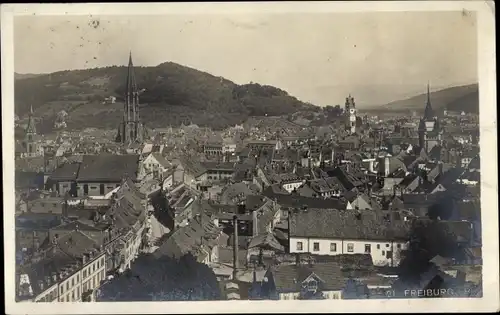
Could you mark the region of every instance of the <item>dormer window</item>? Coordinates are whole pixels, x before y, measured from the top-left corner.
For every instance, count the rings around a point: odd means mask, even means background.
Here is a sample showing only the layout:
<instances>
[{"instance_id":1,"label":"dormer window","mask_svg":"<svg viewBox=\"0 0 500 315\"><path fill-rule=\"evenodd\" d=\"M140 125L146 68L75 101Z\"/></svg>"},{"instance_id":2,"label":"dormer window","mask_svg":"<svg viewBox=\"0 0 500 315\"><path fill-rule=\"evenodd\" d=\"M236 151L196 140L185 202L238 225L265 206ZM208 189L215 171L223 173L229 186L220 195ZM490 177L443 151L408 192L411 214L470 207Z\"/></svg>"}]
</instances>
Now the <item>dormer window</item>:
<instances>
[{"instance_id":1,"label":"dormer window","mask_svg":"<svg viewBox=\"0 0 500 315\"><path fill-rule=\"evenodd\" d=\"M316 280L315 279L311 279L311 280L307 282L306 287L307 291L314 292L316 292L318 288L318 284Z\"/></svg>"}]
</instances>

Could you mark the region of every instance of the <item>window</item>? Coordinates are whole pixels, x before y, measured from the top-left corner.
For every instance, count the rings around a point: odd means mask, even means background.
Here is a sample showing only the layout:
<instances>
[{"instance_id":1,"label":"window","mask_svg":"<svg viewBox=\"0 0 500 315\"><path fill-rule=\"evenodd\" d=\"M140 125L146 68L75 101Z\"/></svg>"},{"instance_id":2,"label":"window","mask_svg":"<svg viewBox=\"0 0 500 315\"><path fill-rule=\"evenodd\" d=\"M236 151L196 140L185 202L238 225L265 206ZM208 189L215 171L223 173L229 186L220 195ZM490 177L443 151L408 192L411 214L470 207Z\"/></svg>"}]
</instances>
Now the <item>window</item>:
<instances>
[{"instance_id":1,"label":"window","mask_svg":"<svg viewBox=\"0 0 500 315\"><path fill-rule=\"evenodd\" d=\"M390 246L390 244L386 244L386 248L389 248Z\"/></svg>"},{"instance_id":2,"label":"window","mask_svg":"<svg viewBox=\"0 0 500 315\"><path fill-rule=\"evenodd\" d=\"M319 242L314 242L313 245L313 251L318 251L320 250L320 246Z\"/></svg>"},{"instance_id":3,"label":"window","mask_svg":"<svg viewBox=\"0 0 500 315\"><path fill-rule=\"evenodd\" d=\"M306 285L308 291L317 291L318 285L316 280L313 279L311 280L307 283L307 287Z\"/></svg>"},{"instance_id":4,"label":"window","mask_svg":"<svg viewBox=\"0 0 500 315\"><path fill-rule=\"evenodd\" d=\"M76 282L79 283L80 282L79 275L77 275L76 278Z\"/></svg>"},{"instance_id":5,"label":"window","mask_svg":"<svg viewBox=\"0 0 500 315\"><path fill-rule=\"evenodd\" d=\"M337 250L337 244L335 243L330 243L330 251L332 252L336 252Z\"/></svg>"},{"instance_id":6,"label":"window","mask_svg":"<svg viewBox=\"0 0 500 315\"><path fill-rule=\"evenodd\" d=\"M297 250L303 250L303 242L297 242Z\"/></svg>"},{"instance_id":7,"label":"window","mask_svg":"<svg viewBox=\"0 0 500 315\"><path fill-rule=\"evenodd\" d=\"M71 286L73 287L75 284L75 278L72 278L72 279L71 283L72 282Z\"/></svg>"},{"instance_id":8,"label":"window","mask_svg":"<svg viewBox=\"0 0 500 315\"><path fill-rule=\"evenodd\" d=\"M70 290L69 289L69 282L70 281L66 282L66 291Z\"/></svg>"},{"instance_id":9,"label":"window","mask_svg":"<svg viewBox=\"0 0 500 315\"><path fill-rule=\"evenodd\" d=\"M64 288L62 285L60 288L60 294L63 294L64 290Z\"/></svg>"},{"instance_id":10,"label":"window","mask_svg":"<svg viewBox=\"0 0 500 315\"><path fill-rule=\"evenodd\" d=\"M354 252L354 244L352 243L348 243L347 246L347 251L350 252Z\"/></svg>"},{"instance_id":11,"label":"window","mask_svg":"<svg viewBox=\"0 0 500 315\"><path fill-rule=\"evenodd\" d=\"M86 278L87 276L87 271L85 268L83 271L83 278Z\"/></svg>"},{"instance_id":12,"label":"window","mask_svg":"<svg viewBox=\"0 0 500 315\"><path fill-rule=\"evenodd\" d=\"M383 249L382 254L383 255L385 255L385 251Z\"/></svg>"},{"instance_id":13,"label":"window","mask_svg":"<svg viewBox=\"0 0 500 315\"><path fill-rule=\"evenodd\" d=\"M79 299L80 297L80 291L78 286L76 289L76 298Z\"/></svg>"},{"instance_id":14,"label":"window","mask_svg":"<svg viewBox=\"0 0 500 315\"><path fill-rule=\"evenodd\" d=\"M365 253L371 253L371 245L369 244L365 244Z\"/></svg>"},{"instance_id":15,"label":"window","mask_svg":"<svg viewBox=\"0 0 500 315\"><path fill-rule=\"evenodd\" d=\"M380 244L377 244L377 249L380 249Z\"/></svg>"}]
</instances>

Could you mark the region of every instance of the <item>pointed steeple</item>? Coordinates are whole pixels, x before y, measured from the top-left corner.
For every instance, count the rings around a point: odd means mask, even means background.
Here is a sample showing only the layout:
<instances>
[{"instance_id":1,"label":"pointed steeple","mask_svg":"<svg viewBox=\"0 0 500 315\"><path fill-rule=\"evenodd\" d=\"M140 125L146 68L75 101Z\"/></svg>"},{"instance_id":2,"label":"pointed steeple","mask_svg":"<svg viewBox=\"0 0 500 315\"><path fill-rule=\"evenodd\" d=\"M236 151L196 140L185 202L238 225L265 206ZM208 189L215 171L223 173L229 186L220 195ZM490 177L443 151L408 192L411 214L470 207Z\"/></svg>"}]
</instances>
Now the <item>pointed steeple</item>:
<instances>
[{"instance_id":1,"label":"pointed steeple","mask_svg":"<svg viewBox=\"0 0 500 315\"><path fill-rule=\"evenodd\" d=\"M30 110L28 122L25 132L27 134L36 134L36 130L35 126L34 117L33 119L34 114L33 109L31 104L30 109Z\"/></svg>"},{"instance_id":2,"label":"pointed steeple","mask_svg":"<svg viewBox=\"0 0 500 315\"><path fill-rule=\"evenodd\" d=\"M427 87L427 101L424 113L424 119L426 120L430 120L434 118L434 114L431 103L430 98L430 87L428 82Z\"/></svg>"},{"instance_id":3,"label":"pointed steeple","mask_svg":"<svg viewBox=\"0 0 500 315\"><path fill-rule=\"evenodd\" d=\"M132 55L130 51L128 67L127 82L127 88L126 93L127 95L131 95L135 92L137 92L137 87L134 70L134 66L132 60Z\"/></svg>"}]
</instances>

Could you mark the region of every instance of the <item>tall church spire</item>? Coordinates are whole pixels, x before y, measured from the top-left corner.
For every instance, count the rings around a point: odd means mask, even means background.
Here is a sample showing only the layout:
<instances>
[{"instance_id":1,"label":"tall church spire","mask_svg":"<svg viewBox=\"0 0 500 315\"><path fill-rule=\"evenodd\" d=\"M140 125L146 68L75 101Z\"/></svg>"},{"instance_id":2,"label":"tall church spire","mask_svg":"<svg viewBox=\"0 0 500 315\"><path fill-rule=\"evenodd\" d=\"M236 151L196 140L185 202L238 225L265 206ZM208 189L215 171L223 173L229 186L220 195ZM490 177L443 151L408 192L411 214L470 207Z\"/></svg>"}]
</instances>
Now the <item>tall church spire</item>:
<instances>
[{"instance_id":1,"label":"tall church spire","mask_svg":"<svg viewBox=\"0 0 500 315\"><path fill-rule=\"evenodd\" d=\"M32 105L30 107L30 111L29 115L28 122L25 132L27 134L36 134L36 130L34 120L34 114L33 110Z\"/></svg>"},{"instance_id":2,"label":"tall church spire","mask_svg":"<svg viewBox=\"0 0 500 315\"><path fill-rule=\"evenodd\" d=\"M126 95L129 96L133 95L133 93L137 93L137 87L134 70L134 66L132 60L132 55L130 51L128 67L127 82L127 86Z\"/></svg>"},{"instance_id":3,"label":"tall church spire","mask_svg":"<svg viewBox=\"0 0 500 315\"><path fill-rule=\"evenodd\" d=\"M130 143L143 140L143 126L140 121L139 108L139 93L137 87L136 79L134 71L134 66L132 60L132 55L130 51L129 58L125 91L125 97L123 121L118 132L117 141L124 143Z\"/></svg>"},{"instance_id":4,"label":"tall church spire","mask_svg":"<svg viewBox=\"0 0 500 315\"><path fill-rule=\"evenodd\" d=\"M434 114L431 103L430 98L430 86L428 82L427 87L427 101L424 113L424 119L426 120L430 120L434 118Z\"/></svg>"}]
</instances>

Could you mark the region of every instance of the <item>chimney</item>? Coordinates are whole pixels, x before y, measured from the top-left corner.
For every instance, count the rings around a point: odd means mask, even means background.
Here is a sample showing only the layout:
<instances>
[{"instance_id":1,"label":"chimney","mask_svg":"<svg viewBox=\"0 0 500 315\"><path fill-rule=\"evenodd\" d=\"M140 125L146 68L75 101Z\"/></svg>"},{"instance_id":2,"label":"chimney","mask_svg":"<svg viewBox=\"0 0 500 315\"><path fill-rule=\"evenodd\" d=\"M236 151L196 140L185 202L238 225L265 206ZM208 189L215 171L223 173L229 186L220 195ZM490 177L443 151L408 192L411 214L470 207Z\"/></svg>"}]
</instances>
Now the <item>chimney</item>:
<instances>
[{"instance_id":1,"label":"chimney","mask_svg":"<svg viewBox=\"0 0 500 315\"><path fill-rule=\"evenodd\" d=\"M233 280L236 280L237 273L238 267L238 219L236 215L233 218L234 232L233 251Z\"/></svg>"},{"instance_id":2,"label":"chimney","mask_svg":"<svg viewBox=\"0 0 500 315\"><path fill-rule=\"evenodd\" d=\"M259 211L255 210L252 212L252 216L253 220L252 219L253 227L253 235L254 237L258 235L258 212Z\"/></svg>"},{"instance_id":3,"label":"chimney","mask_svg":"<svg viewBox=\"0 0 500 315\"><path fill-rule=\"evenodd\" d=\"M389 174L390 166L390 161L389 157L385 157L384 164L384 175L386 178Z\"/></svg>"}]
</instances>

